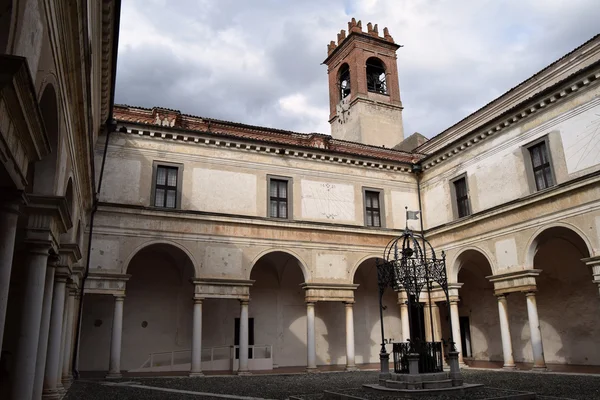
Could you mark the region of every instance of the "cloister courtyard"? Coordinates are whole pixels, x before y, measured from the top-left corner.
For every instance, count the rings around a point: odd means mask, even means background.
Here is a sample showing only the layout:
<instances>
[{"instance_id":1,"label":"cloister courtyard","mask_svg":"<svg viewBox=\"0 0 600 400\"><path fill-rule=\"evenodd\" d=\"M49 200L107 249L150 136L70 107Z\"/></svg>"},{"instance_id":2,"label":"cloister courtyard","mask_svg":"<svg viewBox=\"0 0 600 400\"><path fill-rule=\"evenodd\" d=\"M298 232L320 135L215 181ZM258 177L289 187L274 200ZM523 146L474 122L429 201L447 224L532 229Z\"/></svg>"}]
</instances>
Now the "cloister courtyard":
<instances>
[{"instance_id":1,"label":"cloister courtyard","mask_svg":"<svg viewBox=\"0 0 600 400\"><path fill-rule=\"evenodd\" d=\"M296 373L241 376L210 376L198 378L180 377L155 377L149 378L127 377L117 380L93 379L88 378L75 381L67 395L65 400L88 399L118 400L141 399L157 400L161 399L180 400L253 399L321 399L323 391L352 393L359 398L372 399L394 399L398 397L375 394L360 389L363 384L377 382L379 372L371 370L364 370L355 372L342 372L332 371L308 374L304 373ZM469 368L463 370L464 382L485 384L484 389L477 389L462 395L450 396L446 395L410 397L402 397L406 399L418 398L422 400L473 399L503 399L508 395L537 393L536 399L547 400L569 399L586 400L600 399L600 374L569 373L517 371L504 371L485 369Z\"/></svg>"}]
</instances>

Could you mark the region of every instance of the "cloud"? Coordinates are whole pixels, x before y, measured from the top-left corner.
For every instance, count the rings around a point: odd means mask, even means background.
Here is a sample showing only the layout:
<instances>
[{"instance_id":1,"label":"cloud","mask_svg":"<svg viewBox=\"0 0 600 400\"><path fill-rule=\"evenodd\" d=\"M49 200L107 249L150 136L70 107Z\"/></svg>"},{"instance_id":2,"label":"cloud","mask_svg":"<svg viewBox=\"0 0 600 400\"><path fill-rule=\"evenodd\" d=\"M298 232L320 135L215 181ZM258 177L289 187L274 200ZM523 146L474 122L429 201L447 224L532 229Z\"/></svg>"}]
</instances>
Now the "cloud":
<instances>
[{"instance_id":1,"label":"cloud","mask_svg":"<svg viewBox=\"0 0 600 400\"><path fill-rule=\"evenodd\" d=\"M330 133L327 120L329 111L327 69L321 62L326 58L326 45L352 17L388 27L396 42L405 45L398 52L398 66L406 134L418 131L430 137L450 126L598 33L594 0L574 0L567 2L556 0L464 0L459 2L446 0L355 0L305 1L256 0L243 2L235 0L124 0L122 12L116 102L148 107L159 106L179 109L184 113L297 131Z\"/></svg>"}]
</instances>

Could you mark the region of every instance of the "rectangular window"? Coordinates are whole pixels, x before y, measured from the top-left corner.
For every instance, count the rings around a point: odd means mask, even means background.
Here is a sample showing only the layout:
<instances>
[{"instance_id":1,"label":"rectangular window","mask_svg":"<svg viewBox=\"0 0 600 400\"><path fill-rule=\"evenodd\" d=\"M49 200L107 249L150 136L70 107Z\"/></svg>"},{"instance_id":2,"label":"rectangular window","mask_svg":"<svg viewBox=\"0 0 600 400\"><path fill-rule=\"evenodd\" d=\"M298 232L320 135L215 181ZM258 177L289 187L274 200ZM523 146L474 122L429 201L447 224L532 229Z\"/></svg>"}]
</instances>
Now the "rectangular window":
<instances>
[{"instance_id":1,"label":"rectangular window","mask_svg":"<svg viewBox=\"0 0 600 400\"><path fill-rule=\"evenodd\" d=\"M380 196L380 192L374 191L366 190L364 191L365 207L365 212L366 226L373 227L381 227L381 213Z\"/></svg>"},{"instance_id":2,"label":"rectangular window","mask_svg":"<svg viewBox=\"0 0 600 400\"><path fill-rule=\"evenodd\" d=\"M531 159L534 179L537 190L542 190L554 186L554 182L550 160L545 140L528 148Z\"/></svg>"},{"instance_id":3,"label":"rectangular window","mask_svg":"<svg viewBox=\"0 0 600 400\"><path fill-rule=\"evenodd\" d=\"M470 211L468 194L466 178L462 177L453 181L457 213L459 218L461 218L470 215Z\"/></svg>"},{"instance_id":4,"label":"rectangular window","mask_svg":"<svg viewBox=\"0 0 600 400\"><path fill-rule=\"evenodd\" d=\"M178 188L179 172L177 167L163 166L158 165L156 168L155 178L154 203L154 207L172 208L176 208L178 203Z\"/></svg>"},{"instance_id":5,"label":"rectangular window","mask_svg":"<svg viewBox=\"0 0 600 400\"><path fill-rule=\"evenodd\" d=\"M269 216L273 218L277 218L288 219L288 180L271 178L269 181L269 197L270 201L269 210Z\"/></svg>"}]
</instances>

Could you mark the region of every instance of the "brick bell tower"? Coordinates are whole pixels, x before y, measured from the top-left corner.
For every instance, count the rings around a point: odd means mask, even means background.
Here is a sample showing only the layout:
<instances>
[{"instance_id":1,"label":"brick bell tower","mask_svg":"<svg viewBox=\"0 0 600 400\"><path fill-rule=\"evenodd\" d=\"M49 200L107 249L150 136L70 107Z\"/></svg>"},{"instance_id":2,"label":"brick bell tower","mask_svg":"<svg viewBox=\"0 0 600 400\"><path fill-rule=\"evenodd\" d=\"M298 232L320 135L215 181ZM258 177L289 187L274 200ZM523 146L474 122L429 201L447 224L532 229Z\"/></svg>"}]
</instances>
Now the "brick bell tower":
<instances>
[{"instance_id":1,"label":"brick bell tower","mask_svg":"<svg viewBox=\"0 0 600 400\"><path fill-rule=\"evenodd\" d=\"M379 36L377 24L367 23L367 32L363 32L361 23L353 18L348 24L348 36L343 29L337 36L337 44L333 41L327 46L328 56L323 63L328 66L331 134L333 138L357 142L370 145L392 148L403 140L402 106L399 87L396 52L401 46L396 44L385 27L383 31L383 37Z\"/></svg>"}]
</instances>

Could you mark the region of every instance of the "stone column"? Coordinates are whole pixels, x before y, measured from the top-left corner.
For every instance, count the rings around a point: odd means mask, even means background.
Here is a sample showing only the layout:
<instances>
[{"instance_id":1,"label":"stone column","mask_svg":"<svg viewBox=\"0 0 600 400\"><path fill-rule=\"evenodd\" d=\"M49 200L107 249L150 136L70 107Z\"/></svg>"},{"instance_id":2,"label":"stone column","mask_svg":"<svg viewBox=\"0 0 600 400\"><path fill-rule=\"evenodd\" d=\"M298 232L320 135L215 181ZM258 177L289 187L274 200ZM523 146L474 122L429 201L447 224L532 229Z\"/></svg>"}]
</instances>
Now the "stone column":
<instances>
[{"instance_id":1,"label":"stone column","mask_svg":"<svg viewBox=\"0 0 600 400\"><path fill-rule=\"evenodd\" d=\"M46 362L48 346L48 340L50 325L50 321L52 306L52 302L54 287L54 283L55 267L52 265L47 265L46 276L42 314L40 329L35 375L35 379L32 399L40 399L42 395Z\"/></svg>"},{"instance_id":2,"label":"stone column","mask_svg":"<svg viewBox=\"0 0 600 400\"><path fill-rule=\"evenodd\" d=\"M124 295L116 295L114 308L110 355L109 371L106 377L109 378L118 378L122 377L120 368L121 348L123 317Z\"/></svg>"},{"instance_id":3,"label":"stone column","mask_svg":"<svg viewBox=\"0 0 600 400\"><path fill-rule=\"evenodd\" d=\"M191 357L191 367L190 376L203 376L201 363L202 345L202 299L194 299L193 320L192 354Z\"/></svg>"},{"instance_id":4,"label":"stone column","mask_svg":"<svg viewBox=\"0 0 600 400\"><path fill-rule=\"evenodd\" d=\"M399 294L399 298L398 303L400 307L401 321L401 337L400 342L406 342L410 337L410 327L409 312L407 302L407 298L403 295Z\"/></svg>"},{"instance_id":5,"label":"stone column","mask_svg":"<svg viewBox=\"0 0 600 400\"><path fill-rule=\"evenodd\" d=\"M450 317L452 325L452 331L453 339L455 343L455 349L458 354L458 359L460 365L464 363L463 357L461 336L460 325L459 313L458 306L458 299L450 299Z\"/></svg>"},{"instance_id":6,"label":"stone column","mask_svg":"<svg viewBox=\"0 0 600 400\"><path fill-rule=\"evenodd\" d=\"M26 258L24 262L25 274L22 308L22 319L18 329L19 337L15 355L14 378L11 399L16 400L30 399L32 396L35 378L36 365L45 286L46 272L50 246L43 244L28 243Z\"/></svg>"},{"instance_id":7,"label":"stone column","mask_svg":"<svg viewBox=\"0 0 600 400\"><path fill-rule=\"evenodd\" d=\"M354 333L353 310L353 302L345 302L346 318L346 371L353 371L357 370L355 363L355 348Z\"/></svg>"},{"instance_id":8,"label":"stone column","mask_svg":"<svg viewBox=\"0 0 600 400\"><path fill-rule=\"evenodd\" d=\"M431 313L429 303L425 302L424 305L423 311L425 334L425 340L426 342L430 342L433 340L432 335L432 328L431 324L432 318L430 317Z\"/></svg>"},{"instance_id":9,"label":"stone column","mask_svg":"<svg viewBox=\"0 0 600 400\"><path fill-rule=\"evenodd\" d=\"M506 295L502 294L497 296L498 302L499 316L501 335L502 345L503 349L504 363L503 368L511 370L515 369L515 365L513 355L512 341L511 338L509 322L507 304Z\"/></svg>"},{"instance_id":10,"label":"stone column","mask_svg":"<svg viewBox=\"0 0 600 400\"><path fill-rule=\"evenodd\" d=\"M240 324L239 341L239 364L238 375L249 374L248 363L248 339L249 341L248 332L248 300L241 300Z\"/></svg>"},{"instance_id":11,"label":"stone column","mask_svg":"<svg viewBox=\"0 0 600 400\"><path fill-rule=\"evenodd\" d=\"M431 306L431 310L433 315L434 340L437 342L441 342L442 340L442 335L443 337L441 326L441 320L440 311L438 306L436 302L432 302Z\"/></svg>"},{"instance_id":12,"label":"stone column","mask_svg":"<svg viewBox=\"0 0 600 400\"><path fill-rule=\"evenodd\" d=\"M4 328L8 299L11 273L13 258L16 231L20 201L14 200L3 202L0 206L0 348L2 344Z\"/></svg>"},{"instance_id":13,"label":"stone column","mask_svg":"<svg viewBox=\"0 0 600 400\"><path fill-rule=\"evenodd\" d=\"M71 366L73 342L73 331L75 308L76 288L69 288L67 302L67 311L66 316L67 320L66 329L64 333L64 349L62 367L62 375L61 379L63 387L68 388L71 382Z\"/></svg>"},{"instance_id":14,"label":"stone column","mask_svg":"<svg viewBox=\"0 0 600 400\"><path fill-rule=\"evenodd\" d=\"M529 322L531 343L534 361L533 370L546 370L546 366L544 356L542 338L540 324L538 316L535 292L531 291L524 294L526 295L527 309Z\"/></svg>"},{"instance_id":15,"label":"stone column","mask_svg":"<svg viewBox=\"0 0 600 400\"><path fill-rule=\"evenodd\" d=\"M311 372L316 370L316 359L315 336L315 302L307 302L307 367L307 371Z\"/></svg>"},{"instance_id":16,"label":"stone column","mask_svg":"<svg viewBox=\"0 0 600 400\"><path fill-rule=\"evenodd\" d=\"M48 354L46 360L46 366L44 380L43 399L57 399L60 397L57 385L61 376L60 365L60 355L63 327L63 323L65 300L67 275L62 274L56 274L55 279L50 325L50 329L48 343Z\"/></svg>"}]
</instances>

